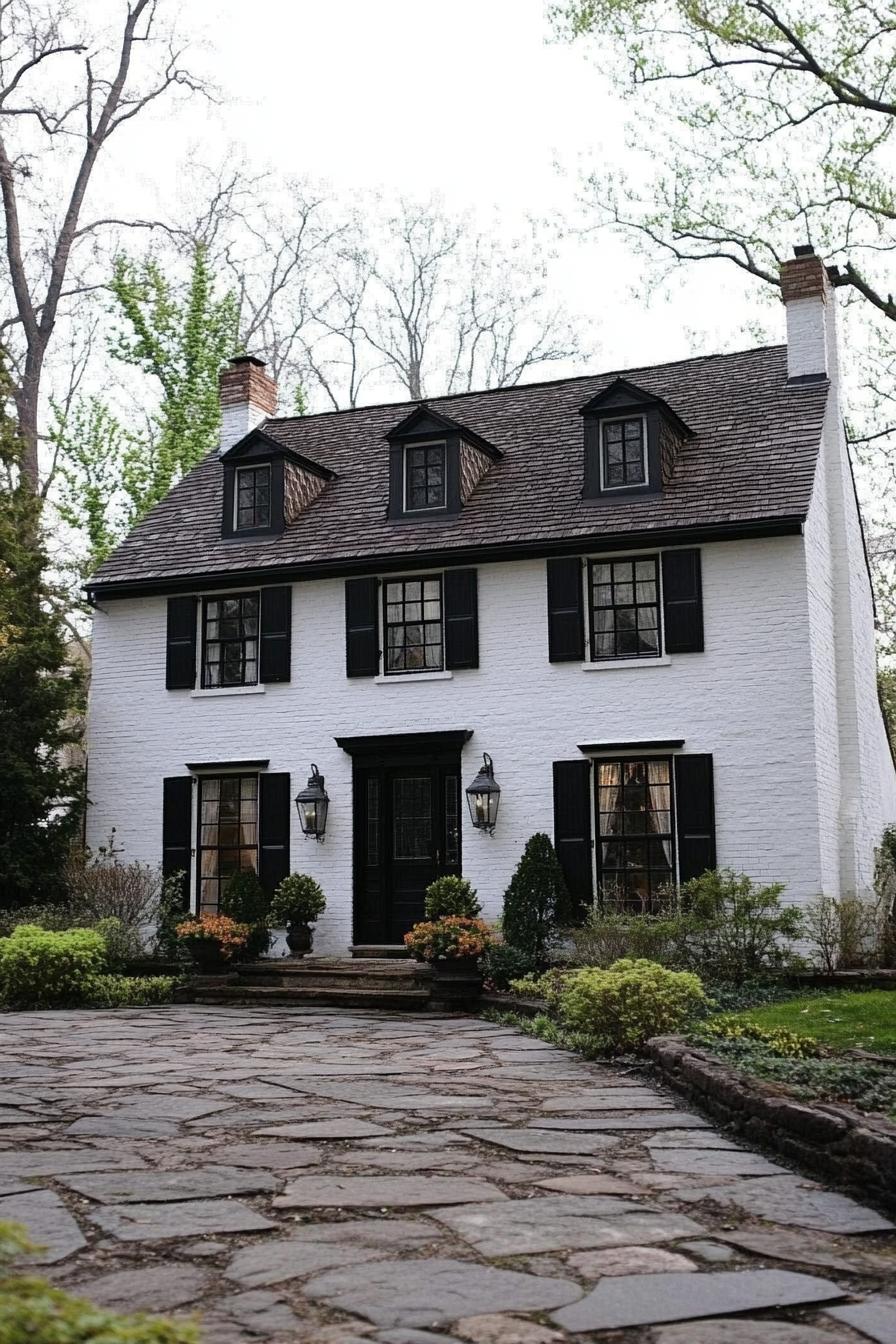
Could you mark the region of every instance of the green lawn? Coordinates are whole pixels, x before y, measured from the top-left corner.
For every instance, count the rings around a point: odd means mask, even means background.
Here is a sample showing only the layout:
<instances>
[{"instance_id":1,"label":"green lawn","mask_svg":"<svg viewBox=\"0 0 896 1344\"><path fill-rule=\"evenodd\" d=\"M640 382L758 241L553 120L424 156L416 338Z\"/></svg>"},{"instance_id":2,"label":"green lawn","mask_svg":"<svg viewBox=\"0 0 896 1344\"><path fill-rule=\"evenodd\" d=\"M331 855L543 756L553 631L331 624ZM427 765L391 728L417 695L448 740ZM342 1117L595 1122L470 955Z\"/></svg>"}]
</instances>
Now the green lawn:
<instances>
[{"instance_id":1,"label":"green lawn","mask_svg":"<svg viewBox=\"0 0 896 1344\"><path fill-rule=\"evenodd\" d=\"M736 1015L765 1028L784 1027L816 1039L823 1044L842 1049L857 1048L879 1053L896 1053L896 991L884 990L857 992L847 991L808 995L761 1006Z\"/></svg>"}]
</instances>

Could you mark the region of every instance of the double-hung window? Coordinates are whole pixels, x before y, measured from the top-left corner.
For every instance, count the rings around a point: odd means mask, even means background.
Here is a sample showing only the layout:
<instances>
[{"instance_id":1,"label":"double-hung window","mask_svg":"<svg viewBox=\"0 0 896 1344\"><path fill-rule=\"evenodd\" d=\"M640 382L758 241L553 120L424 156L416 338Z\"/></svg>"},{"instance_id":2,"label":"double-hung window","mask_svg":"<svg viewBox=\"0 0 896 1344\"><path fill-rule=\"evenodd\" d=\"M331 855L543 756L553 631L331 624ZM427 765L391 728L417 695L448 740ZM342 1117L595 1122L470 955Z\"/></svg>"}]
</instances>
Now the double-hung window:
<instances>
[{"instance_id":1,"label":"double-hung window","mask_svg":"<svg viewBox=\"0 0 896 1344\"><path fill-rule=\"evenodd\" d=\"M646 424L642 415L620 419L604 420L601 424L601 466L602 490L608 490L647 484L647 447Z\"/></svg>"},{"instance_id":2,"label":"double-hung window","mask_svg":"<svg viewBox=\"0 0 896 1344\"><path fill-rule=\"evenodd\" d=\"M439 575L386 580L384 586L385 673L392 674L440 671L444 666L442 579Z\"/></svg>"},{"instance_id":3,"label":"double-hung window","mask_svg":"<svg viewBox=\"0 0 896 1344\"><path fill-rule=\"evenodd\" d=\"M589 567L591 626L591 656L594 661L617 659L656 657L661 653L659 560L655 555L609 560L593 560Z\"/></svg>"},{"instance_id":4,"label":"double-hung window","mask_svg":"<svg viewBox=\"0 0 896 1344\"><path fill-rule=\"evenodd\" d=\"M440 442L416 445L410 445L405 448L404 471L405 498L404 509L407 513L446 508L446 443Z\"/></svg>"},{"instance_id":5,"label":"double-hung window","mask_svg":"<svg viewBox=\"0 0 896 1344\"><path fill-rule=\"evenodd\" d=\"M598 882L602 897L631 909L648 912L654 908L657 900L675 881L671 767L670 758L601 760L597 763L596 796L598 831Z\"/></svg>"},{"instance_id":6,"label":"double-hung window","mask_svg":"<svg viewBox=\"0 0 896 1344\"><path fill-rule=\"evenodd\" d=\"M219 909L221 895L229 879L236 874L245 871L258 872L258 775L225 774L220 776L202 776L199 781L199 914L214 913Z\"/></svg>"},{"instance_id":7,"label":"double-hung window","mask_svg":"<svg viewBox=\"0 0 896 1344\"><path fill-rule=\"evenodd\" d=\"M234 531L239 532L271 527L271 467L267 464L254 467L238 468L236 472L234 499Z\"/></svg>"},{"instance_id":8,"label":"double-hung window","mask_svg":"<svg viewBox=\"0 0 896 1344\"><path fill-rule=\"evenodd\" d=\"M255 685L258 681L259 615L259 593L254 592L205 598L203 604L203 641L202 686L206 688Z\"/></svg>"}]
</instances>

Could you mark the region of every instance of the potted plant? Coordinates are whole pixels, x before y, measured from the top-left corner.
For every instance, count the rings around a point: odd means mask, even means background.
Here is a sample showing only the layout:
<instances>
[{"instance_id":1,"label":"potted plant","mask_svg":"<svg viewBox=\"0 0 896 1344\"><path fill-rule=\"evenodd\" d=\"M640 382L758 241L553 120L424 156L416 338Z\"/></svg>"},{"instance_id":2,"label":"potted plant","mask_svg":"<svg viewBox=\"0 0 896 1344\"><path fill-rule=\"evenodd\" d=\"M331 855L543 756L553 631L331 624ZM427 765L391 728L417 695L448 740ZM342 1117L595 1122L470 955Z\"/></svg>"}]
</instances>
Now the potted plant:
<instances>
[{"instance_id":1,"label":"potted plant","mask_svg":"<svg viewBox=\"0 0 896 1344\"><path fill-rule=\"evenodd\" d=\"M416 924L403 938L411 955L416 959L430 964L437 978L467 977L478 974L477 967L479 959L491 942L491 932L483 920L461 916L446 916L438 919Z\"/></svg>"},{"instance_id":2,"label":"potted plant","mask_svg":"<svg viewBox=\"0 0 896 1344\"><path fill-rule=\"evenodd\" d=\"M286 940L292 954L300 958L312 950L312 931L310 927L324 910L326 903L324 894L319 884L310 876L296 873L285 877L274 891L269 916L271 927L286 927L287 935Z\"/></svg>"},{"instance_id":3,"label":"potted plant","mask_svg":"<svg viewBox=\"0 0 896 1344\"><path fill-rule=\"evenodd\" d=\"M199 972L213 973L227 967L233 956L244 948L249 936L249 927L225 915L202 914L197 918L186 920L176 926L176 935L180 946L185 946Z\"/></svg>"}]
</instances>

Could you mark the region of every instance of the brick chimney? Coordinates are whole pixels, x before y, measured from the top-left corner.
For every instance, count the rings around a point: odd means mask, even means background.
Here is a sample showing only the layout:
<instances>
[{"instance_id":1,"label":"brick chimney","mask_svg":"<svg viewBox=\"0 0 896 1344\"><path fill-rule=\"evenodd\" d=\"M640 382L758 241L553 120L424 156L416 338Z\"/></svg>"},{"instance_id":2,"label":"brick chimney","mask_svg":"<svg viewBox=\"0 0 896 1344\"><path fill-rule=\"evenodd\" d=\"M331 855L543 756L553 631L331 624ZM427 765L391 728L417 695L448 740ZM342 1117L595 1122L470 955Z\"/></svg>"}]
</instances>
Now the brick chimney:
<instances>
[{"instance_id":1,"label":"brick chimney","mask_svg":"<svg viewBox=\"0 0 896 1344\"><path fill-rule=\"evenodd\" d=\"M227 368L222 371L219 378L219 391L222 416L220 434L219 453L224 453L265 419L277 413L277 384L265 371L265 361L250 355L239 355L230 360Z\"/></svg>"},{"instance_id":2,"label":"brick chimney","mask_svg":"<svg viewBox=\"0 0 896 1344\"><path fill-rule=\"evenodd\" d=\"M795 246L794 258L784 262L780 269L781 290L786 312L786 320L789 382L814 381L834 376L836 371L835 305L830 281L825 265L810 246Z\"/></svg>"}]
</instances>

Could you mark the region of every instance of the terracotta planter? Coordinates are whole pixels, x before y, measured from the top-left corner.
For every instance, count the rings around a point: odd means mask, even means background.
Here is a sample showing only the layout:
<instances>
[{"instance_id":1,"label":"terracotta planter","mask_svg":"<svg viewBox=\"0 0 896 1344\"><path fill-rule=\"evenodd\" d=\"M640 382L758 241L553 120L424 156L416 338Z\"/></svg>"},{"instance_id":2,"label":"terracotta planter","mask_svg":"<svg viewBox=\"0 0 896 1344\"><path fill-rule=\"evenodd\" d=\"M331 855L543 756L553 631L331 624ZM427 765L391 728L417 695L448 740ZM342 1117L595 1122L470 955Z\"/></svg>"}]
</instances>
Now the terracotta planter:
<instances>
[{"instance_id":1,"label":"terracotta planter","mask_svg":"<svg viewBox=\"0 0 896 1344\"><path fill-rule=\"evenodd\" d=\"M294 923L287 926L286 941L292 955L298 958L305 956L312 950L313 937L310 925L306 923Z\"/></svg>"}]
</instances>

